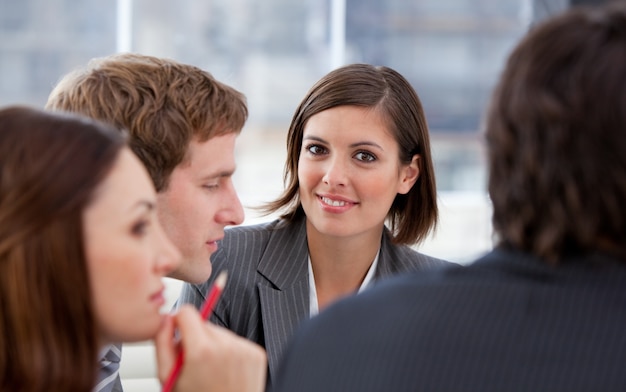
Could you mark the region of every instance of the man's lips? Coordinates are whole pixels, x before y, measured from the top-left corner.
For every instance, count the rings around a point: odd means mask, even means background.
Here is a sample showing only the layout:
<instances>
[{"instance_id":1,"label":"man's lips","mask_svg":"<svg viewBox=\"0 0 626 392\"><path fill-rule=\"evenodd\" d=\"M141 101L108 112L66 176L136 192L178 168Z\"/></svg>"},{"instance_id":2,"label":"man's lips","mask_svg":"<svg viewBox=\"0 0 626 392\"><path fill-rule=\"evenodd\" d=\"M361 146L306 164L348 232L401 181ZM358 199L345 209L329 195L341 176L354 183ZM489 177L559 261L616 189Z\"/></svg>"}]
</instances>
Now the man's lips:
<instances>
[{"instance_id":1,"label":"man's lips","mask_svg":"<svg viewBox=\"0 0 626 392\"><path fill-rule=\"evenodd\" d=\"M212 253L218 250L218 243L223 239L221 238L218 239L206 241L206 243L205 243L210 252Z\"/></svg>"},{"instance_id":2,"label":"man's lips","mask_svg":"<svg viewBox=\"0 0 626 392\"><path fill-rule=\"evenodd\" d=\"M212 244L217 245L219 241L220 241L224 238L222 237L219 238L205 241L207 242L205 243L208 244Z\"/></svg>"}]
</instances>

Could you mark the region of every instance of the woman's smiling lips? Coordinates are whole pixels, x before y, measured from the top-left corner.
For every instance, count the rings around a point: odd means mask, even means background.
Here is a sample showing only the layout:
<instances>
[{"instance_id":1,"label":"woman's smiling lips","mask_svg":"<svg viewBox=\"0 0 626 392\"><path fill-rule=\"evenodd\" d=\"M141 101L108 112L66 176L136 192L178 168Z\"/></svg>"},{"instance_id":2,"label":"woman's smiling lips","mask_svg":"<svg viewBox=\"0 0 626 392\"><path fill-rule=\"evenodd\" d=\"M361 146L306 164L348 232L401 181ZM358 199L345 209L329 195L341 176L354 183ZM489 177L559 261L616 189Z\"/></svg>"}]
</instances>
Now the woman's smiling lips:
<instances>
[{"instance_id":1,"label":"woman's smiling lips","mask_svg":"<svg viewBox=\"0 0 626 392\"><path fill-rule=\"evenodd\" d=\"M333 195L317 195L318 200L319 200L322 207L326 211L336 213L340 213L345 211L351 208L358 203L352 201L342 197Z\"/></svg>"}]
</instances>

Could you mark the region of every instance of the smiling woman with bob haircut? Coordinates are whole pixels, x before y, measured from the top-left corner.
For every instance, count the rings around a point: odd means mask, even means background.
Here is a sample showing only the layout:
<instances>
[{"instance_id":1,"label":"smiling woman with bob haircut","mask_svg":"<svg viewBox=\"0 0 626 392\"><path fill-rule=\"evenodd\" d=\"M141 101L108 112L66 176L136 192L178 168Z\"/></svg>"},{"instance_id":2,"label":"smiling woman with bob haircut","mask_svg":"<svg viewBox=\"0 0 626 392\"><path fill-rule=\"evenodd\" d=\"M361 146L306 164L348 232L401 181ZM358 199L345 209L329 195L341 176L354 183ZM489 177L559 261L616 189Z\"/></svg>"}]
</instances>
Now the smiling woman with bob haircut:
<instances>
[{"instance_id":1,"label":"smiling woman with bob haircut","mask_svg":"<svg viewBox=\"0 0 626 392\"><path fill-rule=\"evenodd\" d=\"M295 112L287 136L286 188L280 197L264 206L265 213L279 213L280 218L271 223L228 229L219 250L212 256L214 268L229 270L229 284L213 315L212 320L264 346L268 355L270 382L287 341L300 322L314 315L341 297L361 291L383 278L406 271L423 269L447 263L416 252L412 247L420 243L435 227L438 215L435 182L427 123L419 97L406 79L392 68L363 64L353 64L336 69L325 76L312 87ZM200 307L210 281L201 285L185 284L179 302L190 302Z\"/></svg>"}]
</instances>

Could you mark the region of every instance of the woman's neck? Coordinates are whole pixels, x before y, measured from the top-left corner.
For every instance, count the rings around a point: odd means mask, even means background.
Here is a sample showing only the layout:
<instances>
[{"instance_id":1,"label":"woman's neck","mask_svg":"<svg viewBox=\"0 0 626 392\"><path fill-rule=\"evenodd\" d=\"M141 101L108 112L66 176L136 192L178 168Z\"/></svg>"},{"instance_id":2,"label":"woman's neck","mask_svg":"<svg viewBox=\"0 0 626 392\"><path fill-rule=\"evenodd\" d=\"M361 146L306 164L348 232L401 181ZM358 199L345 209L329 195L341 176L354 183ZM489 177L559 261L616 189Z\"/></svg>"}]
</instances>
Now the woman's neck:
<instances>
[{"instance_id":1,"label":"woman's neck","mask_svg":"<svg viewBox=\"0 0 626 392\"><path fill-rule=\"evenodd\" d=\"M355 292L360 286L379 251L382 235L382 227L379 233L371 232L360 236L346 237L327 236L318 232L307 221L307 238L310 258L314 276L318 300L319 310L345 295Z\"/></svg>"}]
</instances>

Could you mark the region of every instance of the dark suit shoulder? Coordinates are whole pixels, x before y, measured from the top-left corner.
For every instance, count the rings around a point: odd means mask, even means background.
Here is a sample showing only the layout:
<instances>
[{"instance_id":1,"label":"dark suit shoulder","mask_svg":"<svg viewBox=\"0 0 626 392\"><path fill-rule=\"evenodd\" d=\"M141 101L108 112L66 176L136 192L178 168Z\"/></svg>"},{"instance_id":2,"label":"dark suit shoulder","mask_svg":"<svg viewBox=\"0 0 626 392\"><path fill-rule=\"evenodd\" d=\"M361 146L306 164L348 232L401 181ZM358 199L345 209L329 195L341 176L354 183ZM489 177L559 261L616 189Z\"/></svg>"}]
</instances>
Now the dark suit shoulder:
<instances>
[{"instance_id":1,"label":"dark suit shoulder","mask_svg":"<svg viewBox=\"0 0 626 392\"><path fill-rule=\"evenodd\" d=\"M379 266L381 275L393 274L399 272L429 269L454 264L447 261L423 254L411 247L404 245L393 244L388 230L385 230L381 244L380 267Z\"/></svg>"},{"instance_id":2,"label":"dark suit shoulder","mask_svg":"<svg viewBox=\"0 0 626 392\"><path fill-rule=\"evenodd\" d=\"M251 268L256 269L257 263L272 237L280 230L280 220L246 226L239 226L231 227L225 230L224 238L219 245L218 249L211 257L214 270L211 277L216 278L216 272L223 269L236 270L247 270ZM232 265L235 260L236 264Z\"/></svg>"},{"instance_id":3,"label":"dark suit shoulder","mask_svg":"<svg viewBox=\"0 0 626 392\"><path fill-rule=\"evenodd\" d=\"M431 256L421 253L414 249L408 246L400 245L396 246L396 250L399 256L397 257L407 260L418 267L418 269L451 265L456 264L449 261Z\"/></svg>"},{"instance_id":4,"label":"dark suit shoulder","mask_svg":"<svg viewBox=\"0 0 626 392\"><path fill-rule=\"evenodd\" d=\"M262 345L263 341L261 326L259 286L274 287L275 283L270 275L266 274L267 264L280 269L288 265L291 260L290 256L297 244L296 238L306 243L305 239L301 238L304 225L300 222L289 222L279 219L274 221L252 225L227 228L225 236L218 249L211 257L213 271L210 279L205 283L195 287L200 291L206 291L223 269L228 272L228 278L226 287L214 311L212 319L243 336Z\"/></svg>"},{"instance_id":5,"label":"dark suit shoulder","mask_svg":"<svg viewBox=\"0 0 626 392\"><path fill-rule=\"evenodd\" d=\"M386 280L359 295L341 300L303 325L288 349L274 391L358 390L363 391L412 391L416 385L425 390L531 391L536 390L565 391L582 390L622 391L626 378L621 365L626 359L626 347L615 342L622 341L626 298L622 283L626 280L626 267L621 263L596 257L572 260L556 267L524 254L497 250L468 266L455 266L399 275Z\"/></svg>"},{"instance_id":6,"label":"dark suit shoulder","mask_svg":"<svg viewBox=\"0 0 626 392\"><path fill-rule=\"evenodd\" d=\"M238 226L227 228L223 240L219 242L218 250L211 255L212 273L208 280L199 284L184 283L177 304L189 303L199 308L204 301L207 291L222 270L228 270L228 279L226 289L242 286L241 279L256 270L254 261L259 259L258 254L271 237L274 227L278 226L279 220L246 226ZM229 301L228 295L223 295L221 302Z\"/></svg>"}]
</instances>

